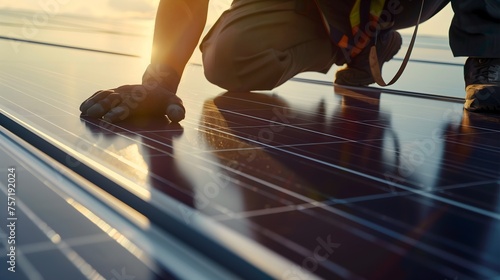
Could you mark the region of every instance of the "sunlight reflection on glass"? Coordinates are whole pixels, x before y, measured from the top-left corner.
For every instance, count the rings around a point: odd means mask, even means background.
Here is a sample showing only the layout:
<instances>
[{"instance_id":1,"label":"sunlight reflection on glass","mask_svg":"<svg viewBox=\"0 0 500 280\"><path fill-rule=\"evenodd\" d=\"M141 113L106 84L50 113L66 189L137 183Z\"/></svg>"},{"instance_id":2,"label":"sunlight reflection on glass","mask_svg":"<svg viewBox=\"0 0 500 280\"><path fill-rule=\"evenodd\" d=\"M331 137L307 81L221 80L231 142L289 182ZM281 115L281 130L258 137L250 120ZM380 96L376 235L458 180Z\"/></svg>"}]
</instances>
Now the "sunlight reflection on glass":
<instances>
[{"instance_id":1,"label":"sunlight reflection on glass","mask_svg":"<svg viewBox=\"0 0 500 280\"><path fill-rule=\"evenodd\" d=\"M139 248L131 241L123 235L117 230L93 213L93 212L71 198L66 200L69 205L70 205L98 227L105 233L133 255L139 259L143 259L145 257L145 253Z\"/></svg>"}]
</instances>

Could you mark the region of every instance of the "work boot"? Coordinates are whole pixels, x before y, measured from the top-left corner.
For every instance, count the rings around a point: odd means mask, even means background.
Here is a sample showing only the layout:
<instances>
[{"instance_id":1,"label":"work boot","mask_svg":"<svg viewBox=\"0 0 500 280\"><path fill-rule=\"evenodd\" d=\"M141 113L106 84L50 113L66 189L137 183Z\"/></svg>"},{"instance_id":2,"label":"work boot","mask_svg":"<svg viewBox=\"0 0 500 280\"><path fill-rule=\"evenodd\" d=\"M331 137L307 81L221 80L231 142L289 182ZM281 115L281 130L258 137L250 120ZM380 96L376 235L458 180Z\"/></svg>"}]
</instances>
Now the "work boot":
<instances>
[{"instance_id":1,"label":"work boot","mask_svg":"<svg viewBox=\"0 0 500 280\"><path fill-rule=\"evenodd\" d=\"M500 58L471 58L473 57L467 59L464 68L464 75L466 87L466 94L464 108L469 111L476 112L500 112Z\"/></svg>"},{"instance_id":2,"label":"work boot","mask_svg":"<svg viewBox=\"0 0 500 280\"><path fill-rule=\"evenodd\" d=\"M354 57L351 61L347 63L347 67L341 69L336 72L336 76L335 83L340 85L359 86L366 86L375 82L371 72L369 59L370 47L366 47L361 53ZM402 43L402 37L397 31L389 31L379 35L376 45L380 67L382 67L384 63L392 59L397 53L401 47Z\"/></svg>"}]
</instances>

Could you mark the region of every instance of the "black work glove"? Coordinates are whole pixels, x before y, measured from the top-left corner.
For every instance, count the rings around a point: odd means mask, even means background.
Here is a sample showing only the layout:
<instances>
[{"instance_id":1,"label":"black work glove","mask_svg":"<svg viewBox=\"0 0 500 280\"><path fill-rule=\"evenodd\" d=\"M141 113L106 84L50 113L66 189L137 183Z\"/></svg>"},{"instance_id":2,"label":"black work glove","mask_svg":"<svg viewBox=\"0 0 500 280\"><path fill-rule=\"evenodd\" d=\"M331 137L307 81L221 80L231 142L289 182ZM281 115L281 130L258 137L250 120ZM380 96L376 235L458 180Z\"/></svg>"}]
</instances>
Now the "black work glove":
<instances>
[{"instance_id":1,"label":"black work glove","mask_svg":"<svg viewBox=\"0 0 500 280\"><path fill-rule=\"evenodd\" d=\"M80 109L82 114L90 117L101 118L109 122L115 123L129 118L144 117L161 117L167 115L172 122L178 122L185 118L185 109L180 98L175 95L180 78L178 74L169 67L165 66L156 66L150 65L143 76L143 83L135 85L124 85L113 89L103 90L97 92L81 104Z\"/></svg>"}]
</instances>

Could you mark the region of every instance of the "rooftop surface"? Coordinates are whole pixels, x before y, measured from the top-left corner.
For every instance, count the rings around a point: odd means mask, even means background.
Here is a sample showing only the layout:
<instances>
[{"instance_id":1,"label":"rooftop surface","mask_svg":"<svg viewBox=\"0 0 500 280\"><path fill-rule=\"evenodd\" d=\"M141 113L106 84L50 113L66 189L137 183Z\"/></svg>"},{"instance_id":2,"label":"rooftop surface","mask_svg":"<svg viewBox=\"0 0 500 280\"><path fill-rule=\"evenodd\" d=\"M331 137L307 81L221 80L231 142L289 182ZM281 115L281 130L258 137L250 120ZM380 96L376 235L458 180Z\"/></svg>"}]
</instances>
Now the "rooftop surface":
<instances>
[{"instance_id":1,"label":"rooftop surface","mask_svg":"<svg viewBox=\"0 0 500 280\"><path fill-rule=\"evenodd\" d=\"M195 55L186 70L178 92L188 112L181 124L171 124L168 119L139 120L113 124L80 116L79 105L95 91L138 82L149 60L152 22L137 20L127 22L58 16L41 25L28 25L25 14L11 11L2 13L6 21L0 31L0 174L1 206L7 208L10 173L16 173L15 216L1 210L3 223L16 222L16 273L8 272L11 229L0 227L0 279L120 279L127 275L139 279L232 279L236 278L333 279L500 279L500 116L463 112L463 58L453 58L445 37L420 36L406 71L398 83L388 88L369 87L365 88L332 86L335 67L328 74L304 73L272 91L232 94L205 81L199 55ZM384 66L384 77L397 72L406 44L396 58Z\"/></svg>"}]
</instances>

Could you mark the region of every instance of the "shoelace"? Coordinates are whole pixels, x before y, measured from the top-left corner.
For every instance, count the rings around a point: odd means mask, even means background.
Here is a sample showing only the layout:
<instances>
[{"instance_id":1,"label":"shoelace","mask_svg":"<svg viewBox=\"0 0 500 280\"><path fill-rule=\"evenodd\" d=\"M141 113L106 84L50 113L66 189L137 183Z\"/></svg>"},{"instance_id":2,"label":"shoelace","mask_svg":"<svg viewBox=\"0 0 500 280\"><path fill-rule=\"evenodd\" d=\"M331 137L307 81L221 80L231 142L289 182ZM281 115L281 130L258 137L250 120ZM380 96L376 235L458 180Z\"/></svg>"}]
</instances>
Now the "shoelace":
<instances>
[{"instance_id":1,"label":"shoelace","mask_svg":"<svg viewBox=\"0 0 500 280\"><path fill-rule=\"evenodd\" d=\"M476 73L477 74L474 83L478 82L479 83L484 84L490 82L500 82L500 65L494 65L487 63L491 60L487 59L484 59L480 58L478 60L478 65Z\"/></svg>"}]
</instances>

